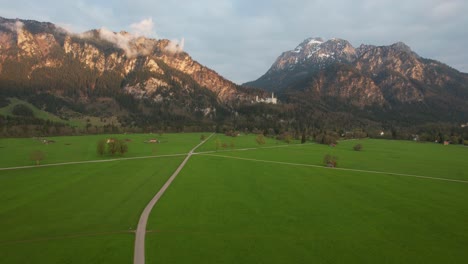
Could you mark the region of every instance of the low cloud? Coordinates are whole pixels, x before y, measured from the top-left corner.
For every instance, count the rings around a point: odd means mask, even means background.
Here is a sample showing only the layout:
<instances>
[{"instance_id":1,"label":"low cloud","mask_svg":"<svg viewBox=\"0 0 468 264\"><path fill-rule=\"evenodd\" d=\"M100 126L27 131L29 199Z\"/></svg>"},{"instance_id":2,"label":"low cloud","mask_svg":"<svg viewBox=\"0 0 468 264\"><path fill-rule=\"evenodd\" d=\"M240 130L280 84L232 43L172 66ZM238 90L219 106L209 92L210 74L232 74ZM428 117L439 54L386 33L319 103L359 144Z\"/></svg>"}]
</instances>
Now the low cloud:
<instances>
[{"instance_id":1,"label":"low cloud","mask_svg":"<svg viewBox=\"0 0 468 264\"><path fill-rule=\"evenodd\" d=\"M171 40L167 47L166 46L165 51L169 52L170 53L177 54L175 53L180 53L184 51L185 40L183 37L180 41L178 40Z\"/></svg>"},{"instance_id":2,"label":"low cloud","mask_svg":"<svg viewBox=\"0 0 468 264\"><path fill-rule=\"evenodd\" d=\"M154 28L154 24L152 18L147 18L149 19L145 19L137 23L133 23L130 25L131 31L132 29L131 33L136 36L141 36L150 37L155 36Z\"/></svg>"},{"instance_id":3,"label":"low cloud","mask_svg":"<svg viewBox=\"0 0 468 264\"><path fill-rule=\"evenodd\" d=\"M131 32L114 32L104 27L99 30L99 37L102 39L112 43L117 47L125 51L126 56L132 58L138 56L145 56L149 55L153 52L155 43L154 41L156 34L154 30L154 23L151 17L136 23L132 23L129 27ZM164 49L165 51L173 54L182 52L184 48L184 44L185 40L183 38L180 40L173 40L169 42L168 46ZM80 35L80 37L85 38L93 37L91 33L85 33Z\"/></svg>"},{"instance_id":4,"label":"low cloud","mask_svg":"<svg viewBox=\"0 0 468 264\"><path fill-rule=\"evenodd\" d=\"M136 38L132 34L123 32L118 33L114 32L111 31L103 27L99 30L99 34L100 38L112 43L118 47L125 51L125 52L128 57L134 57L138 55L138 51L136 48L132 47L131 42Z\"/></svg>"},{"instance_id":5,"label":"low cloud","mask_svg":"<svg viewBox=\"0 0 468 264\"><path fill-rule=\"evenodd\" d=\"M16 21L15 23L9 22L4 23L3 26L10 30L10 31L14 32L18 32L22 30L24 25L21 21Z\"/></svg>"}]
</instances>

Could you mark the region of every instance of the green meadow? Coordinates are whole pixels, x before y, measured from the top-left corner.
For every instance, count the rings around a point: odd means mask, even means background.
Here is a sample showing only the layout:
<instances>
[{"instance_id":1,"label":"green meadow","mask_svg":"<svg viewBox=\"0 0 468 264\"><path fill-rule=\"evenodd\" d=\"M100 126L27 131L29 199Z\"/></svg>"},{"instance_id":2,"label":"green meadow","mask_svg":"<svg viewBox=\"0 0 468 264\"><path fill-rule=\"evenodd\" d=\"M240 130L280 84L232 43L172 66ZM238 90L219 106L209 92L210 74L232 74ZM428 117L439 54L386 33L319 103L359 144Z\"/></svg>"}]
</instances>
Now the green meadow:
<instances>
[{"instance_id":1,"label":"green meadow","mask_svg":"<svg viewBox=\"0 0 468 264\"><path fill-rule=\"evenodd\" d=\"M145 206L181 162L184 157L164 157L147 160L132 160L116 162L81 164L6 171L0 171L0 225L2 230L0 238L0 259L7 263L130 263L133 256L132 248L134 236L128 232L135 229L140 215ZM104 252L103 256L96 257L99 252ZM81 252L79 257L75 259L77 252ZM85 251L91 248L88 255ZM84 241L82 247L79 241ZM109 259L102 261L108 255ZM47 250L38 250L39 247Z\"/></svg>"},{"instance_id":2,"label":"green meadow","mask_svg":"<svg viewBox=\"0 0 468 264\"><path fill-rule=\"evenodd\" d=\"M255 135L244 135L234 138L216 134L197 150L152 211L147 227L146 244L146 263L431 263L465 263L468 258L468 160L468 148L459 146L444 146L437 144L382 140L358 140L342 141L335 147L295 141L289 144L269 138L261 147L255 141ZM46 138L56 143L44 144L34 138L0 139L0 168L34 165L29 158L30 151L38 149L47 154L41 164L80 162L84 163L9 170L0 170L0 263L131 263L133 258L134 232L141 212L182 161L186 153L200 142L201 133L185 134L142 134L85 136ZM96 152L96 142L104 138L128 139L129 151L123 156L99 156ZM323 167L324 154L338 156L338 168ZM216 141L225 143L229 147L216 149ZM160 140L159 144L143 143L152 138ZM359 143L363 145L362 151L354 151L353 146Z\"/></svg>"},{"instance_id":3,"label":"green meadow","mask_svg":"<svg viewBox=\"0 0 468 264\"><path fill-rule=\"evenodd\" d=\"M66 123L71 125L75 125L69 122L70 121L63 120L57 116L50 113L37 108L33 105L26 101L15 98L9 98L10 104L4 107L0 107L0 114L6 116L12 116L14 107L21 104L27 106L32 112L34 117L41 119L53 121L53 122Z\"/></svg>"},{"instance_id":4,"label":"green meadow","mask_svg":"<svg viewBox=\"0 0 468 264\"><path fill-rule=\"evenodd\" d=\"M0 163L0 168L5 167L34 165L36 163L30 159L30 153L34 150L39 150L45 153L45 157L41 164L47 164L67 162L99 160L120 158L119 155L112 156L106 155L100 157L97 153L97 142L102 139L107 139L112 138L124 140L128 140L127 144L129 148L129 152L124 155L124 158L148 156L179 154L184 154L200 142L200 134L196 133L187 133L185 134L131 134L78 136L48 137L44 139L56 141L55 143L45 144L39 139L34 138L0 139L0 155L3 159ZM158 144L144 143L151 139L156 139L160 141Z\"/></svg>"},{"instance_id":5,"label":"green meadow","mask_svg":"<svg viewBox=\"0 0 468 264\"><path fill-rule=\"evenodd\" d=\"M468 181L468 148L464 147L397 141L374 140L342 141L335 147L314 144L282 146L247 151L243 150L203 154L193 157L152 212L148 229L152 231L147 238L147 259L149 263L350 263L465 263L468 258ZM338 169L323 168L323 156L328 153L338 157ZM363 150L359 152L353 150L353 146L359 143L363 144ZM341 168L368 170L372 172L339 170ZM443 179L465 180L467 182L450 182ZM371 171L407 174L401 175L377 173ZM436 177L442 179L419 178L413 176Z\"/></svg>"}]
</instances>

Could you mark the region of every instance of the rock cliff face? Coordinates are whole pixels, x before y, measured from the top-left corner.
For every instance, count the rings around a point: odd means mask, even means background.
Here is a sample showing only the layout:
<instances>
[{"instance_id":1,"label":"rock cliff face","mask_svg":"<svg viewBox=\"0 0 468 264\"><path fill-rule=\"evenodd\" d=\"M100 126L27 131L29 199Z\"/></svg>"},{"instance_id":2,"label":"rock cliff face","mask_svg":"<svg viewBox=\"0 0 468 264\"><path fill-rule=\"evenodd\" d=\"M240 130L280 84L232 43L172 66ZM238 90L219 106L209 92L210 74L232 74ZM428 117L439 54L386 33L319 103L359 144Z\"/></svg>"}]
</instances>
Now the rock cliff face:
<instances>
[{"instance_id":1,"label":"rock cliff face","mask_svg":"<svg viewBox=\"0 0 468 264\"><path fill-rule=\"evenodd\" d=\"M192 89L192 83L207 89L215 94L219 102L226 103L236 100L249 100L252 96L240 91L238 86L222 77L212 70L195 61L178 47L172 48L173 44L166 40L159 40L136 37L124 32L115 33L104 30L94 30L78 35L71 34L50 23L42 23L34 21L16 20L0 18L0 79L24 78L34 83L34 77L39 72L49 72L51 81L61 76L51 76L52 72L58 73L62 67L68 67L74 64L80 64L83 71L74 73L84 75L78 79L86 79L85 87L75 84L83 96L86 89L92 90L99 85L96 80L103 79L107 75L119 76L122 80L120 87L107 87L113 89L131 92L136 90L129 87L136 87L140 89L137 94L150 98L161 87L172 87L174 82L182 85L186 89ZM20 71L4 70L6 66L20 68ZM171 73L175 71L182 74L178 77ZM60 94L60 91L47 91ZM86 78L91 72L92 78ZM11 76L19 74L24 76Z\"/></svg>"},{"instance_id":2,"label":"rock cliff face","mask_svg":"<svg viewBox=\"0 0 468 264\"><path fill-rule=\"evenodd\" d=\"M247 86L261 88L286 94L292 91L300 91L315 99L337 99L342 102L362 108L374 105L385 107L392 107L403 104L415 104L442 105L451 102L461 109L468 109L467 103L468 97L468 75L457 71L439 62L422 58L401 42L388 46L379 46L365 45L355 48L348 42L344 40L336 39L325 41L320 38L310 38L301 43L296 49L283 53L275 62L267 73L255 81L244 84Z\"/></svg>"}]
</instances>

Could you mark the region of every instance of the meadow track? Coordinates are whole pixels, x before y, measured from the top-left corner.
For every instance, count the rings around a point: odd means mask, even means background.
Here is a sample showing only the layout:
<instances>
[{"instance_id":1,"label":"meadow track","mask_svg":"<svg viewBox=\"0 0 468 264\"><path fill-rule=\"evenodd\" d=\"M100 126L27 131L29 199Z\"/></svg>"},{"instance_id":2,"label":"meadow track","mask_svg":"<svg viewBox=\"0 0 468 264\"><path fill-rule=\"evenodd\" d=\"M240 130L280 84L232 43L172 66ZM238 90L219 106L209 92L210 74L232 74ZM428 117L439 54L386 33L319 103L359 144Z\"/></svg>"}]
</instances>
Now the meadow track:
<instances>
[{"instance_id":1,"label":"meadow track","mask_svg":"<svg viewBox=\"0 0 468 264\"><path fill-rule=\"evenodd\" d=\"M147 222L152 209L179 173L183 168L193 154L196 149L202 145L212 137L216 133L213 133L208 137L192 149L187 155L187 156L172 175L144 209L144 210L140 217L136 231L135 241L134 256L134 264L145 264L145 239Z\"/></svg>"}]
</instances>

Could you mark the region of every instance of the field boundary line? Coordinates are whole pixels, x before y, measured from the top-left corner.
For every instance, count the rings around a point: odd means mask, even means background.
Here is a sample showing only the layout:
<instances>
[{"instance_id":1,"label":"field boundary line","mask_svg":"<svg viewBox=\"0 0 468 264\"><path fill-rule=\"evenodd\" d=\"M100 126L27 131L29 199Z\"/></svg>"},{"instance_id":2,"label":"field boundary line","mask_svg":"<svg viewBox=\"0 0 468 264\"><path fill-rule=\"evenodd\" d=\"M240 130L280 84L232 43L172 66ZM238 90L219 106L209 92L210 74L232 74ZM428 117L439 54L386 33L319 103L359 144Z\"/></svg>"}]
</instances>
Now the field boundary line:
<instances>
[{"instance_id":1,"label":"field boundary line","mask_svg":"<svg viewBox=\"0 0 468 264\"><path fill-rule=\"evenodd\" d=\"M301 144L297 143L299 144L287 144L276 146L259 147L253 148L240 148L238 149L211 151L197 152L193 153L194 155L209 154L213 153L232 152L244 151L255 150L267 149L280 148L289 147L302 146L306 146L315 145L315 143L311 143Z\"/></svg>"},{"instance_id":2,"label":"field boundary line","mask_svg":"<svg viewBox=\"0 0 468 264\"><path fill-rule=\"evenodd\" d=\"M60 240L70 238L90 237L99 236L109 235L120 234L128 234L136 232L133 230L123 230L121 231L100 232L94 233L70 234L68 235L59 236L45 237L26 239L20 240L4 241L0 241L0 246L5 245L17 244L30 243L55 240Z\"/></svg>"},{"instance_id":3,"label":"field boundary line","mask_svg":"<svg viewBox=\"0 0 468 264\"><path fill-rule=\"evenodd\" d=\"M222 155L204 154L200 155L208 156L224 158L259 162L277 164L284 165L297 166L310 167L326 169L346 171L359 172L379 174L393 175L397 176L410 177L433 180L453 182L462 183L468 184L468 181L462 180L443 178L427 176L408 174L389 172L376 171L345 168L331 168L323 166L310 164L294 163L277 161L263 160L247 158L228 156Z\"/></svg>"},{"instance_id":4,"label":"field boundary line","mask_svg":"<svg viewBox=\"0 0 468 264\"><path fill-rule=\"evenodd\" d=\"M114 162L119 161L135 160L142 159L151 159L156 158L173 157L184 156L188 154L186 153L183 153L179 154L169 154L167 155L149 156L133 157L112 159L102 160L78 161L72 162L57 163L38 165L23 166L13 167L0 168L0 171L12 170L27 169L33 168L50 167L56 166L73 165L79 164L98 163Z\"/></svg>"},{"instance_id":5,"label":"field boundary line","mask_svg":"<svg viewBox=\"0 0 468 264\"><path fill-rule=\"evenodd\" d=\"M138 225L136 231L134 251L134 264L145 264L145 239L147 222L150 214L153 208L168 188L179 173L183 168L193 154L196 149L202 145L212 137L216 133L212 133L212 134L196 146L188 153L186 157L176 170L146 206L139 219Z\"/></svg>"}]
</instances>

